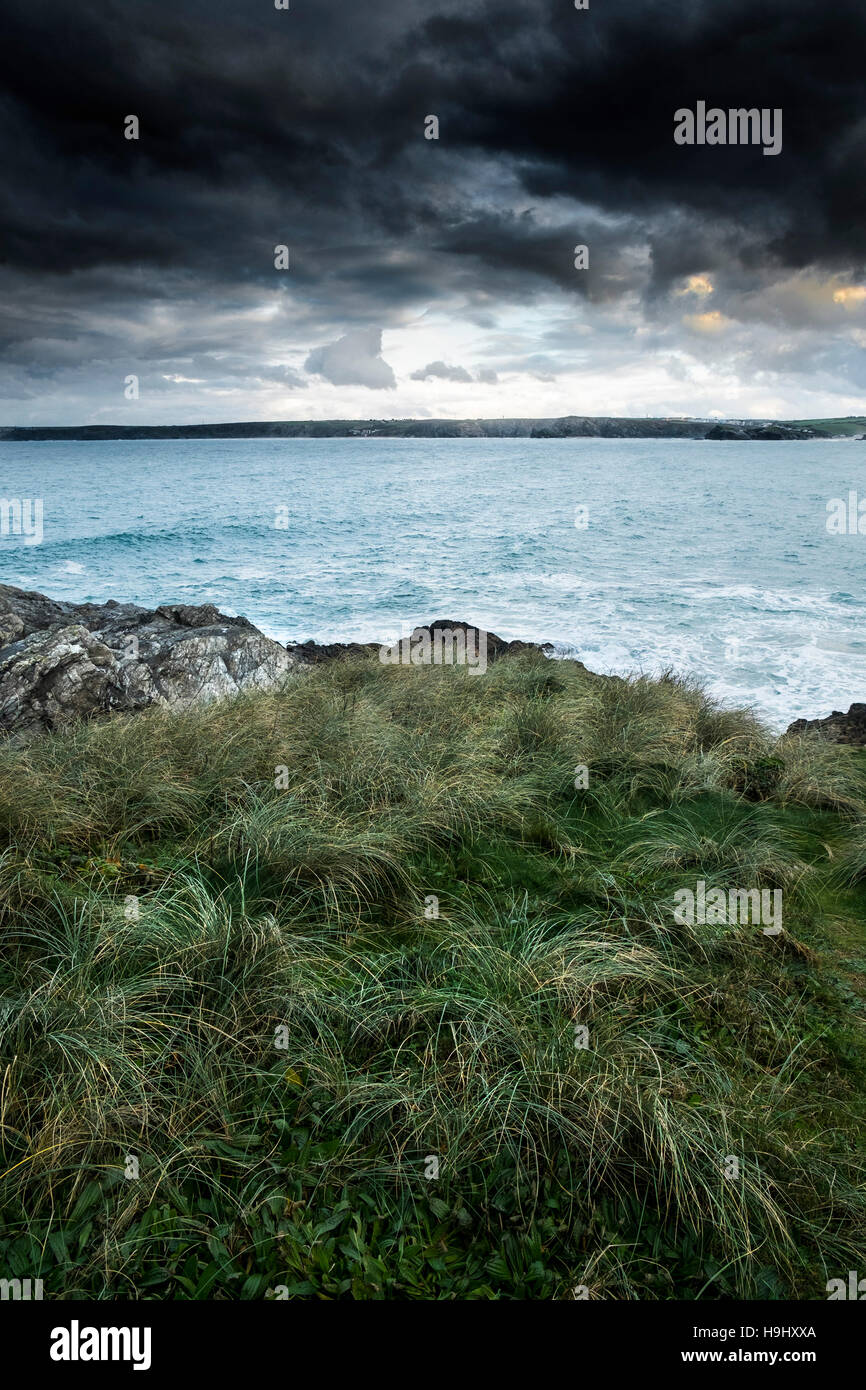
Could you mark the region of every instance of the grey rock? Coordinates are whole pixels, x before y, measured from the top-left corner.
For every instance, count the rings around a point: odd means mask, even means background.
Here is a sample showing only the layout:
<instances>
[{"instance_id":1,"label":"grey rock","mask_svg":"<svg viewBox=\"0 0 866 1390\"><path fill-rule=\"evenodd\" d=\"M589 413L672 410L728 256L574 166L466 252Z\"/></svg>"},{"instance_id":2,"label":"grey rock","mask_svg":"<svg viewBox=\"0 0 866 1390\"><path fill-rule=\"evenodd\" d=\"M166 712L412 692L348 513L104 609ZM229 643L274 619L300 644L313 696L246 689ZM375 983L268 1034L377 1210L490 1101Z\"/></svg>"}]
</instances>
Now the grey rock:
<instances>
[{"instance_id":1,"label":"grey rock","mask_svg":"<svg viewBox=\"0 0 866 1390\"><path fill-rule=\"evenodd\" d=\"M279 644L264 636L245 618L224 616L212 605L164 605L152 611L132 604L78 604L54 601L40 594L0 584L0 729L23 739L83 718L91 718L113 711L133 712L154 704L181 708L250 690L274 688L300 660Z\"/></svg>"}]
</instances>

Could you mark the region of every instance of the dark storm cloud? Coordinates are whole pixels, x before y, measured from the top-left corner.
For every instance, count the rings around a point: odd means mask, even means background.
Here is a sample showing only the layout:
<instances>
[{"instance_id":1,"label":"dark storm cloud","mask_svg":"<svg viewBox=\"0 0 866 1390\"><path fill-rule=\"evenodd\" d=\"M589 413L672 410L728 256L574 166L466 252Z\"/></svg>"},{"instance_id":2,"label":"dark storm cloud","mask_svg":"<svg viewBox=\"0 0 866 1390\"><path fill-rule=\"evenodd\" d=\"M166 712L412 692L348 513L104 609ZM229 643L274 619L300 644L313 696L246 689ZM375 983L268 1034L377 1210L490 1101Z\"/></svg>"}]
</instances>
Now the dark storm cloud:
<instances>
[{"instance_id":1,"label":"dark storm cloud","mask_svg":"<svg viewBox=\"0 0 866 1390\"><path fill-rule=\"evenodd\" d=\"M113 263L224 265L231 275L263 275L268 240L288 220L287 235L352 248L352 232L410 237L437 215L436 181L449 179L448 151L513 162L530 198L573 197L607 210L645 218L676 205L694 210L697 229L719 212L772 234L773 252L792 261L862 259L866 245L863 180L866 12L859 0L843 0L828 9L803 0L712 0L606 0L583 14L564 1L466 4L429 16L429 7L400 0L347 10L344 0L298 1L290 11L222 3L77 4L73 7L14 0L7 4L0 63L4 92L4 257L46 271ZM755 149L683 149L672 142L672 110L700 98L711 104L782 107L785 133L783 156L768 161ZM447 246L494 264L502 258L502 241L469 217L461 241L459 199L444 208ZM513 247L538 241L537 230L517 220L508 226ZM430 110L441 117L441 142L423 142L423 118ZM143 132L139 142L123 140L123 116L137 113ZM558 277L547 249L531 259L541 272Z\"/></svg>"},{"instance_id":2,"label":"dark storm cloud","mask_svg":"<svg viewBox=\"0 0 866 1390\"><path fill-rule=\"evenodd\" d=\"M214 325L200 306L219 296L228 313L260 289L285 293L285 329L332 382L358 358L357 381L390 386L363 336L339 348L342 333L368 335L427 304L458 301L483 323L492 296L529 304L541 288L599 306L637 297L653 319L681 277L713 270L732 293L812 266L857 277L866 262L866 83L863 72L866 7L858 0L821 6L802 0L599 0L585 13L566 0L388 0L350 6L343 0L294 0L289 11L276 11L269 0L144 0L140 3L7 0L0 57L3 190L0 200L0 278L10 305L0 349L27 373L74 350L99 363L121 335L136 352L136 327L150 314L144 356L194 355L214 342ZM682 148L673 143L673 112L702 98L711 105L782 108L784 151L770 160L757 148ZM179 293L190 302L182 343L160 340L154 305ZM297 365L275 364L276 377L259 363L260 374L297 386ZM291 274L274 269L274 246L291 246ZM589 270L575 271L572 250L579 241L590 246ZM140 118L141 139L123 139L124 117ZM423 139L427 114L440 118L440 140Z\"/></svg>"}]
</instances>

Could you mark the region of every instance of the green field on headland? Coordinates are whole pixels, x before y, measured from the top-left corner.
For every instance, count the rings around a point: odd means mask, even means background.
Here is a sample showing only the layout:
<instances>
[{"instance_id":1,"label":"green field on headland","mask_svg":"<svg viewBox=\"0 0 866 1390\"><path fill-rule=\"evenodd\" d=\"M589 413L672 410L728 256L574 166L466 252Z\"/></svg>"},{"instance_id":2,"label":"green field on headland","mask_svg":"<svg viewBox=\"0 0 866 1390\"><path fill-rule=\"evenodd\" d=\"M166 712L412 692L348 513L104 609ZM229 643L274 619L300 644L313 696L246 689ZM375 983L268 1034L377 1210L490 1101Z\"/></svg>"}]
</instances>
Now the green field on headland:
<instances>
[{"instance_id":1,"label":"green field on headland","mask_svg":"<svg viewBox=\"0 0 866 1390\"><path fill-rule=\"evenodd\" d=\"M455 668L385 667L371 660L324 664L272 691L177 715L156 709L0 748L0 1045L0 1263L9 1278L42 1277L47 1298L261 1299L273 1295L327 1299L574 1298L653 1299L826 1298L825 1285L862 1261L866 970L866 775L863 752L808 737L771 738L748 714L721 709L681 680L594 678L577 665L530 653L497 660L483 676ZM710 888L782 891L783 931L771 936L753 923L682 924L673 915L674 893L699 881Z\"/></svg>"},{"instance_id":2,"label":"green field on headland","mask_svg":"<svg viewBox=\"0 0 866 1390\"><path fill-rule=\"evenodd\" d=\"M825 431L829 434L836 436L857 436L866 432L866 416L851 416L840 418L817 420L788 421L790 425L800 428L810 428Z\"/></svg>"}]
</instances>

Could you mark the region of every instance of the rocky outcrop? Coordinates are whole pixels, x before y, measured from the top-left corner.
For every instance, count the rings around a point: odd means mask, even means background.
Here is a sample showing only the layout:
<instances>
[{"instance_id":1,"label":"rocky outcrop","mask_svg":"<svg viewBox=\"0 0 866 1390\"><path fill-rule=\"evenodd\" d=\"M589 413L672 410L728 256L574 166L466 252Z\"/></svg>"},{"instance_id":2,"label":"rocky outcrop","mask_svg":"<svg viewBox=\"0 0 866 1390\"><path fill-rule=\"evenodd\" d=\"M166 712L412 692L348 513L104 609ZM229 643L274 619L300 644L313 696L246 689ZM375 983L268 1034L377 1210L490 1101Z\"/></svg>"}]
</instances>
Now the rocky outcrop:
<instances>
[{"instance_id":1,"label":"rocky outcrop","mask_svg":"<svg viewBox=\"0 0 866 1390\"><path fill-rule=\"evenodd\" d=\"M286 648L262 635L246 618L224 616L212 605L164 605L154 610L111 601L103 605L56 602L40 594L0 585L0 729L21 738L111 711L135 711L157 703L178 708L278 683L298 661Z\"/></svg>"},{"instance_id":2,"label":"rocky outcrop","mask_svg":"<svg viewBox=\"0 0 866 1390\"><path fill-rule=\"evenodd\" d=\"M737 425L724 423L714 426L705 436L707 440L736 441L774 441L791 440L798 441L830 438L827 432L809 427L798 427L773 423L749 425Z\"/></svg>"},{"instance_id":3,"label":"rocky outcrop","mask_svg":"<svg viewBox=\"0 0 866 1390\"><path fill-rule=\"evenodd\" d=\"M112 712L136 712L156 703L178 709L251 690L275 688L290 672L322 663L376 655L380 644L300 642L284 646L266 637L244 617L228 617L212 605L165 604L154 610L113 601L104 604L59 602L40 594L0 584L0 731L22 740L45 731ZM551 646L507 641L487 632L486 660L527 650L552 653ZM469 629L465 622L435 620L427 631Z\"/></svg>"},{"instance_id":4,"label":"rocky outcrop","mask_svg":"<svg viewBox=\"0 0 866 1390\"><path fill-rule=\"evenodd\" d=\"M485 632L461 620L448 620L438 619L413 629L415 633L460 632L472 634L472 645L476 646L475 631L486 638L485 654L488 661L495 660L502 656L528 651L537 651L547 656L553 655L554 647L548 643L536 644L518 640L508 641L491 632ZM332 661L378 655L383 645L379 643L331 643L321 644L311 640L289 645L287 649L295 662L301 665L313 665Z\"/></svg>"},{"instance_id":5,"label":"rocky outcrop","mask_svg":"<svg viewBox=\"0 0 866 1390\"><path fill-rule=\"evenodd\" d=\"M787 734L800 734L808 732L819 732L833 742L855 746L866 746L866 703L853 703L849 708L848 712L834 711L824 719L800 719L792 723L787 730Z\"/></svg>"},{"instance_id":6,"label":"rocky outcrop","mask_svg":"<svg viewBox=\"0 0 866 1390\"><path fill-rule=\"evenodd\" d=\"M503 656L515 655L524 652L536 651L548 656L552 655L554 649L552 644L548 643L539 644L517 640L507 641L488 631L483 634L486 640L486 652L488 660L495 660ZM428 630L432 633L439 631L453 631L460 630L474 633L475 629L470 624L457 620L441 620L437 619L428 625Z\"/></svg>"}]
</instances>

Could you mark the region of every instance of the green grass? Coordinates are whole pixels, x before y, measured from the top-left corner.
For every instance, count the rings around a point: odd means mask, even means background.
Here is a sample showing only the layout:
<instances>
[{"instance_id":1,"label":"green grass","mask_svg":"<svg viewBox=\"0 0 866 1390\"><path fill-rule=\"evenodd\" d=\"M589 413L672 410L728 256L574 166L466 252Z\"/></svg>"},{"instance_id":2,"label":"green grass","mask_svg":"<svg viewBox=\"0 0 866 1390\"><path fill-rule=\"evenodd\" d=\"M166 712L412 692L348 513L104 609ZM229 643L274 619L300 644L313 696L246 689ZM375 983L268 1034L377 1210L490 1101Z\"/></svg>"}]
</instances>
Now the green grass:
<instances>
[{"instance_id":1,"label":"green grass","mask_svg":"<svg viewBox=\"0 0 866 1390\"><path fill-rule=\"evenodd\" d=\"M810 420L797 420L784 422L796 427L809 427L824 430L827 434L854 436L862 434L866 431L866 416L850 416L848 417L826 418Z\"/></svg>"},{"instance_id":2,"label":"green grass","mask_svg":"<svg viewBox=\"0 0 866 1390\"><path fill-rule=\"evenodd\" d=\"M862 1259L866 856L866 777L861 753L808 738L773 740L749 713L719 709L688 681L591 679L576 665L530 656L500 661L482 676L451 668L394 668L363 662L320 667L274 692L173 716L154 710L0 751L0 1277L42 1277L48 1298L304 1298L572 1298L579 1285L594 1299L826 1298L825 1283ZM771 939L756 926L681 926L673 917L673 893L701 878L710 886L782 888L785 932ZM589 767L588 788L575 790L576 765Z\"/></svg>"}]
</instances>

